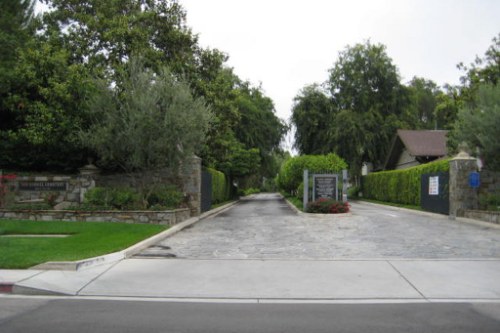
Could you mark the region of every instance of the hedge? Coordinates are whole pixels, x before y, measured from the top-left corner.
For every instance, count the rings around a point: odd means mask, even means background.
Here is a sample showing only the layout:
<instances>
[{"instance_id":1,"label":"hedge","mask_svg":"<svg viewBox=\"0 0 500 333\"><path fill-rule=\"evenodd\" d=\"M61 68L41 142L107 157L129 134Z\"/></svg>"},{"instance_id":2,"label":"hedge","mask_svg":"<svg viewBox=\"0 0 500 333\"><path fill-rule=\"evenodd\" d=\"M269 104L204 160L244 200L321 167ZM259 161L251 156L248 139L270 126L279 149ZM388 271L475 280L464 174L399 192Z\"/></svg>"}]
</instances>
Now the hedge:
<instances>
[{"instance_id":1,"label":"hedge","mask_svg":"<svg viewBox=\"0 0 500 333\"><path fill-rule=\"evenodd\" d=\"M211 174L212 178L212 203L215 204L227 201L231 199L231 185L229 180L224 173L211 168L205 168Z\"/></svg>"},{"instance_id":2,"label":"hedge","mask_svg":"<svg viewBox=\"0 0 500 333\"><path fill-rule=\"evenodd\" d=\"M414 205L420 206L421 180L421 175L429 173L444 172L449 171L449 159L445 159L410 168L398 170L377 172L362 177L362 194L364 198L372 199L387 202Z\"/></svg>"},{"instance_id":3,"label":"hedge","mask_svg":"<svg viewBox=\"0 0 500 333\"><path fill-rule=\"evenodd\" d=\"M347 163L341 158L335 154L332 153L327 155L306 155L293 157L284 162L277 177L278 186L283 190L289 193L295 192L303 181L303 171L306 169L312 172L323 172L340 173L343 169L347 169Z\"/></svg>"}]
</instances>

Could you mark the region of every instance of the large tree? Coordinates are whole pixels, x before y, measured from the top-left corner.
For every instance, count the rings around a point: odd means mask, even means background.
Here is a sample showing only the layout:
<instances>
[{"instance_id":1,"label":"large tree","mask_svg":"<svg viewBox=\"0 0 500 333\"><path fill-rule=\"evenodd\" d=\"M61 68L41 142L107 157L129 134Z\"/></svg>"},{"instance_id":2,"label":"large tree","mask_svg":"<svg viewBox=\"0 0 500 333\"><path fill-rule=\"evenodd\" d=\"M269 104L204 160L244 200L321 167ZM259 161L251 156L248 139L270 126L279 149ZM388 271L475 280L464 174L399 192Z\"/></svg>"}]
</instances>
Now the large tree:
<instances>
[{"instance_id":1,"label":"large tree","mask_svg":"<svg viewBox=\"0 0 500 333\"><path fill-rule=\"evenodd\" d=\"M175 168L186 158L201 150L208 127L211 115L203 99L193 97L188 84L173 76L166 67L157 74L145 68L141 59L132 58L121 78L122 86L111 88L105 80L100 82L98 92L91 102L92 118L92 125L81 133L81 142L97 154L98 162L107 167L117 167L128 173L156 169L164 167Z\"/></svg>"},{"instance_id":2,"label":"large tree","mask_svg":"<svg viewBox=\"0 0 500 333\"><path fill-rule=\"evenodd\" d=\"M473 102L466 103L459 111L458 118L450 135L450 144L456 146L463 142L467 143L470 149L482 159L488 169L500 171L500 143L499 139L500 117L500 85L486 84L478 84L478 86L473 97Z\"/></svg>"},{"instance_id":3,"label":"large tree","mask_svg":"<svg viewBox=\"0 0 500 333\"><path fill-rule=\"evenodd\" d=\"M347 160L351 169L355 174L359 172L362 162L371 162L376 166L381 164L385 158L391 140L397 128L406 127L406 117L405 111L409 102L407 90L401 85L399 75L396 67L386 52L385 46L368 42L347 47L344 51L340 52L338 60L330 71L330 77L328 83L333 101L335 116L332 123L329 147Z\"/></svg>"},{"instance_id":4,"label":"large tree","mask_svg":"<svg viewBox=\"0 0 500 333\"><path fill-rule=\"evenodd\" d=\"M331 100L318 84L304 87L294 99L294 104L292 110L291 122L295 125L295 140L294 147L302 154L324 154L330 151L329 142L329 131L334 117L333 110L333 106Z\"/></svg>"}]
</instances>

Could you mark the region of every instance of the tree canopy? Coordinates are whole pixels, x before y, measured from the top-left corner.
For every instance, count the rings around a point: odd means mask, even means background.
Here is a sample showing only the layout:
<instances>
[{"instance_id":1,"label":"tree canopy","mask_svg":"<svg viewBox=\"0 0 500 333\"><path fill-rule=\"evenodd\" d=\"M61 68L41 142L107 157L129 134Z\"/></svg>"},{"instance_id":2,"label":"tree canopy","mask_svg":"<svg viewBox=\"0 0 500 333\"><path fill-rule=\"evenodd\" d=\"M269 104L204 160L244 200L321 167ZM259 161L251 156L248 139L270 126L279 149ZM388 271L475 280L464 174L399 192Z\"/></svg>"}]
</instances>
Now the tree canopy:
<instances>
[{"instance_id":1,"label":"tree canopy","mask_svg":"<svg viewBox=\"0 0 500 333\"><path fill-rule=\"evenodd\" d=\"M186 13L178 1L134 0L112 1L88 0L40 0L51 9L32 20L33 1L18 0L1 3L0 24L9 25L15 21L17 28L7 35L1 34L2 49L8 49L0 59L1 83L0 135L2 139L0 167L9 169L71 171L83 165L87 156L92 155L104 166L125 163L119 158L112 162L110 156L98 142L102 138L87 146L82 146L77 134L90 128L106 137L105 131L118 131L118 127L108 124L97 127L95 120L114 122L132 131L133 115L147 116L137 109L148 104L160 88L159 84L145 85L145 91L131 90L130 62L140 57L142 70L135 70L138 77L147 76L150 81L159 80L180 96L185 96L184 103L171 98L168 103L185 112L180 114L163 104L163 109L169 114L191 122L183 124L189 128L199 121L204 130L200 135L189 139L199 147L188 149L188 141L182 143L182 151L195 151L202 157L204 165L218 169L233 177L265 176L277 174L274 160L288 126L276 116L272 100L259 88L238 78L226 64L228 55L216 49L203 48L198 43L198 38L186 24ZM170 134L160 132L159 123L151 123L151 133L142 133L164 139L173 147L178 147L178 139L190 135L172 130ZM197 105L193 113L199 118L190 118L185 105ZM142 96L140 103L131 100L130 96ZM131 113L123 119L117 116L121 112ZM166 159L171 158L170 152L162 151ZM192 99L188 104L187 88ZM104 99L110 103L103 107ZM7 47L11 41L15 47Z\"/></svg>"}]
</instances>

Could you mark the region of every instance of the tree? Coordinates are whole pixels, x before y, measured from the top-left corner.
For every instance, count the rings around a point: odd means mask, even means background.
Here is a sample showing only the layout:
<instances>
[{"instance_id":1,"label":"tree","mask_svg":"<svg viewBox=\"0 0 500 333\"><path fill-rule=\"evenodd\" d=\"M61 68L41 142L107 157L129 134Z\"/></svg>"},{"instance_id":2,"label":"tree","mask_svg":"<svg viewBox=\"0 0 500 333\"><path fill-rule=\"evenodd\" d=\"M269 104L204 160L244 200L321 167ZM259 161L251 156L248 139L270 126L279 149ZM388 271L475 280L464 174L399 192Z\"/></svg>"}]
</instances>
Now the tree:
<instances>
[{"instance_id":1,"label":"tree","mask_svg":"<svg viewBox=\"0 0 500 333\"><path fill-rule=\"evenodd\" d=\"M294 146L302 154L322 154L327 153L330 148L327 144L329 141L329 130L334 117L333 110L333 106L331 100L317 84L304 87L294 99L294 104L292 108L291 122L295 125L295 141Z\"/></svg>"},{"instance_id":2,"label":"tree","mask_svg":"<svg viewBox=\"0 0 500 333\"><path fill-rule=\"evenodd\" d=\"M12 75L8 94L2 98L2 110L0 114L0 136L2 140L0 166L6 168L14 168L29 170L73 171L85 163L85 153L78 146L75 133L85 120L85 100L93 90L89 72L83 64L71 64L71 54L63 47L61 39L56 36L37 35L27 41L23 47L17 50L15 63L11 69Z\"/></svg>"},{"instance_id":3,"label":"tree","mask_svg":"<svg viewBox=\"0 0 500 333\"><path fill-rule=\"evenodd\" d=\"M410 117L414 118L413 125L412 127L416 129L437 129L437 121L435 117L435 113L438 101L438 96L442 93L435 82L418 77L414 77L409 83L407 87L410 95L409 112Z\"/></svg>"},{"instance_id":4,"label":"tree","mask_svg":"<svg viewBox=\"0 0 500 333\"><path fill-rule=\"evenodd\" d=\"M477 88L474 98L474 102L469 103L460 109L458 114L458 118L450 135L449 145L454 147L463 142L467 143L469 147L476 150L478 154L482 159L486 168L493 170L500 170L500 142L498 139L498 130L500 127L500 85L484 84L480 84Z\"/></svg>"},{"instance_id":5,"label":"tree","mask_svg":"<svg viewBox=\"0 0 500 333\"><path fill-rule=\"evenodd\" d=\"M187 157L199 151L203 145L211 114L207 108L203 99L193 97L188 84L174 77L165 67L158 75L144 67L144 63L139 59L132 59L127 65L127 70L120 79L123 83L122 87L110 88L105 80L100 82L100 91L92 102L93 124L81 133L81 141L97 154L99 163L107 167L117 167L128 173L137 171L152 170L165 167L176 168Z\"/></svg>"},{"instance_id":6,"label":"tree","mask_svg":"<svg viewBox=\"0 0 500 333\"><path fill-rule=\"evenodd\" d=\"M352 47L348 47L339 54L339 58L331 70L328 84L332 97L335 116L331 124L328 146L332 151L336 152L348 162L354 175L358 174L361 167L361 162L368 161L380 166L386 155L391 140L397 128L403 128L408 126L405 120L405 110L408 104L407 90L401 85L397 69L388 56L383 45L375 45L368 41L364 44L358 44Z\"/></svg>"},{"instance_id":7,"label":"tree","mask_svg":"<svg viewBox=\"0 0 500 333\"><path fill-rule=\"evenodd\" d=\"M0 46L2 50L0 53L0 98L2 98L10 91L10 83L12 76L12 70L15 66L18 49L23 47L24 43L28 40L32 33L31 29L29 29L29 25L33 17L33 11L36 0L11 0L0 2Z\"/></svg>"}]
</instances>

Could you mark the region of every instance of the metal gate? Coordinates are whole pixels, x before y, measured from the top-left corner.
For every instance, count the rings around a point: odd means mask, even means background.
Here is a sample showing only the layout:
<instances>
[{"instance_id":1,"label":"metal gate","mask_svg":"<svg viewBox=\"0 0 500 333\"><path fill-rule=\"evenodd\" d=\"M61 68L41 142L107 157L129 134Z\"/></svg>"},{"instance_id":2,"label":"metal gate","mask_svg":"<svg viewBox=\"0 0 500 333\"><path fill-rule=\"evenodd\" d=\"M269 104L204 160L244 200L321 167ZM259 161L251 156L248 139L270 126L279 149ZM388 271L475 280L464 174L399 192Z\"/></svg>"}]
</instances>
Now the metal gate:
<instances>
[{"instance_id":1,"label":"metal gate","mask_svg":"<svg viewBox=\"0 0 500 333\"><path fill-rule=\"evenodd\" d=\"M421 206L424 210L447 215L449 214L449 172L439 172L437 173L425 174L421 176Z\"/></svg>"},{"instance_id":2,"label":"metal gate","mask_svg":"<svg viewBox=\"0 0 500 333\"><path fill-rule=\"evenodd\" d=\"M212 175L207 171L202 171L201 184L201 211L202 213L210 210L211 209L212 199Z\"/></svg>"}]
</instances>

